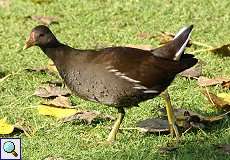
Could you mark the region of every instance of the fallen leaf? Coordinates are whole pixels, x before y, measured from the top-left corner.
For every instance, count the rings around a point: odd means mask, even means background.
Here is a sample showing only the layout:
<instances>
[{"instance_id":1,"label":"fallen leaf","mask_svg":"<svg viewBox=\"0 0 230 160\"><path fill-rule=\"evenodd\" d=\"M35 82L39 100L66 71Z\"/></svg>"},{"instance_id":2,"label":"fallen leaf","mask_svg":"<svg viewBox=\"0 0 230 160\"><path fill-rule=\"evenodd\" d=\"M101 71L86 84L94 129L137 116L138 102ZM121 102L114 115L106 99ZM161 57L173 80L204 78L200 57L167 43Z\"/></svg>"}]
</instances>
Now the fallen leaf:
<instances>
[{"instance_id":1,"label":"fallen leaf","mask_svg":"<svg viewBox=\"0 0 230 160\"><path fill-rule=\"evenodd\" d=\"M223 99L224 98L219 97L212 93L207 90L204 92L202 93L207 97L211 104L217 108L217 109L230 110L230 104Z\"/></svg>"},{"instance_id":2,"label":"fallen leaf","mask_svg":"<svg viewBox=\"0 0 230 160\"><path fill-rule=\"evenodd\" d=\"M152 50L154 48L150 45L135 45L130 44L126 45L126 47L134 48L150 51L148 50Z\"/></svg>"},{"instance_id":3,"label":"fallen leaf","mask_svg":"<svg viewBox=\"0 0 230 160\"><path fill-rule=\"evenodd\" d=\"M25 18L31 18L33 20L37 21L42 24L47 25L58 23L58 19L60 18L53 16L28 16Z\"/></svg>"},{"instance_id":4,"label":"fallen leaf","mask_svg":"<svg viewBox=\"0 0 230 160\"><path fill-rule=\"evenodd\" d=\"M214 48L213 47L210 51L217 54L221 54L223 56L230 56L230 44L225 44L227 45L223 45L219 47Z\"/></svg>"},{"instance_id":5,"label":"fallen leaf","mask_svg":"<svg viewBox=\"0 0 230 160\"><path fill-rule=\"evenodd\" d=\"M61 108L52 106L44 105L39 105L37 106L38 110L38 113L42 115L51 116L56 117L54 118L63 119L61 118L69 117L76 114L77 112L77 110L76 109L68 108Z\"/></svg>"},{"instance_id":6,"label":"fallen leaf","mask_svg":"<svg viewBox=\"0 0 230 160\"><path fill-rule=\"evenodd\" d=\"M175 34L167 32L162 32L159 34L154 36L154 38L158 40L162 46L162 44L164 44L169 43L167 42L172 41L175 35Z\"/></svg>"},{"instance_id":7,"label":"fallen leaf","mask_svg":"<svg viewBox=\"0 0 230 160\"><path fill-rule=\"evenodd\" d=\"M175 36L175 34L168 32L162 32L159 34L152 37L155 38L160 42L160 45L166 44L167 43L171 41L172 41ZM187 43L187 47L190 47L192 45L191 40L190 38L188 45Z\"/></svg>"},{"instance_id":8,"label":"fallen leaf","mask_svg":"<svg viewBox=\"0 0 230 160\"><path fill-rule=\"evenodd\" d=\"M6 117L2 119L0 119L0 135L8 135L13 133L17 131L15 130L19 130L23 132L23 134L24 132L26 136L31 137L33 134L34 136L35 131L31 126L27 124L23 121L19 121L15 124L14 125L7 123L7 119Z\"/></svg>"},{"instance_id":9,"label":"fallen leaf","mask_svg":"<svg viewBox=\"0 0 230 160\"><path fill-rule=\"evenodd\" d=\"M0 135L7 134L9 134L13 132L14 128L14 126L8 123L7 122L7 118L6 117L2 119L0 119Z\"/></svg>"},{"instance_id":10,"label":"fallen leaf","mask_svg":"<svg viewBox=\"0 0 230 160\"><path fill-rule=\"evenodd\" d=\"M9 8L11 1L9 0L0 0L0 7L5 8Z\"/></svg>"},{"instance_id":11,"label":"fallen leaf","mask_svg":"<svg viewBox=\"0 0 230 160\"><path fill-rule=\"evenodd\" d=\"M60 108L74 108L71 103L71 102L68 97L60 96L56 97L55 99L46 101L42 103L42 104L55 107Z\"/></svg>"},{"instance_id":12,"label":"fallen leaf","mask_svg":"<svg viewBox=\"0 0 230 160\"><path fill-rule=\"evenodd\" d=\"M58 71L56 67L53 62L54 61L49 60L47 65L46 66L38 67L30 68L26 69L27 71L32 72L41 72L56 73L54 74L58 73Z\"/></svg>"},{"instance_id":13,"label":"fallen leaf","mask_svg":"<svg viewBox=\"0 0 230 160\"><path fill-rule=\"evenodd\" d=\"M29 68L24 69L29 72L38 72L45 73L49 73L53 74L54 72L54 74L58 73L58 71L55 65L51 63L47 63L49 64L46 66L39 67Z\"/></svg>"},{"instance_id":14,"label":"fallen leaf","mask_svg":"<svg viewBox=\"0 0 230 160\"><path fill-rule=\"evenodd\" d=\"M26 136L31 137L35 134L35 130L32 126L27 123L26 123L24 119L18 119L15 125L14 124L14 129L16 129L20 130L24 132Z\"/></svg>"},{"instance_id":15,"label":"fallen leaf","mask_svg":"<svg viewBox=\"0 0 230 160\"><path fill-rule=\"evenodd\" d=\"M174 108L174 114L176 118L176 124L180 127L185 128L183 129L194 128L205 128L206 126L218 121L223 120L227 114L228 115L230 112L230 111L223 114L212 116L204 116L198 113L188 110L184 109L180 109ZM166 109L164 108L160 110L162 116L164 116L161 118L167 118L167 116Z\"/></svg>"},{"instance_id":16,"label":"fallen leaf","mask_svg":"<svg viewBox=\"0 0 230 160\"><path fill-rule=\"evenodd\" d=\"M218 97L221 98L230 105L230 93L221 93L217 94Z\"/></svg>"},{"instance_id":17,"label":"fallen leaf","mask_svg":"<svg viewBox=\"0 0 230 160\"><path fill-rule=\"evenodd\" d=\"M163 119L157 118L149 118L151 119L147 119L137 122L137 126L141 132L148 133L165 132L163 133L168 132L169 132L169 130L168 121Z\"/></svg>"},{"instance_id":18,"label":"fallen leaf","mask_svg":"<svg viewBox=\"0 0 230 160\"><path fill-rule=\"evenodd\" d=\"M216 145L216 146L218 149L226 154L230 154L230 144L218 144L220 145Z\"/></svg>"},{"instance_id":19,"label":"fallen leaf","mask_svg":"<svg viewBox=\"0 0 230 160\"><path fill-rule=\"evenodd\" d=\"M45 98L55 97L62 96L66 96L71 94L71 93L68 89L58 86L57 86L50 84L46 84L41 86L35 91L34 95Z\"/></svg>"},{"instance_id":20,"label":"fallen leaf","mask_svg":"<svg viewBox=\"0 0 230 160\"><path fill-rule=\"evenodd\" d=\"M80 120L86 122L87 124L91 124L93 122L97 120L102 120L100 119L107 120L114 120L114 117L113 117L109 115L104 115L97 111L82 111L75 113L75 114L68 117L63 118L62 121L65 122L71 122L76 120Z\"/></svg>"},{"instance_id":21,"label":"fallen leaf","mask_svg":"<svg viewBox=\"0 0 230 160\"><path fill-rule=\"evenodd\" d=\"M174 40L172 39L176 36L175 35L174 33L166 32L161 32L161 33L155 36L152 37L155 38L160 42L160 45L162 45L169 42L169 41ZM216 49L218 48L213 48L212 46L199 42L195 41L190 39L188 45L187 43L187 47L190 47L192 45L204 47L208 48L209 49L204 49L196 51L194 51L191 53L202 52L207 51L211 51ZM217 47L220 48L222 47ZM224 46L223 48L225 48Z\"/></svg>"},{"instance_id":22,"label":"fallen leaf","mask_svg":"<svg viewBox=\"0 0 230 160\"><path fill-rule=\"evenodd\" d=\"M53 61L51 60L49 60L48 63L47 68L50 70L48 71L58 72L58 71Z\"/></svg>"},{"instance_id":23,"label":"fallen leaf","mask_svg":"<svg viewBox=\"0 0 230 160\"><path fill-rule=\"evenodd\" d=\"M49 71L47 67L35 67L33 68L26 68L25 70L29 72L48 72Z\"/></svg>"},{"instance_id":24,"label":"fallen leaf","mask_svg":"<svg viewBox=\"0 0 230 160\"><path fill-rule=\"evenodd\" d=\"M190 68L183 71L184 72L182 72L178 74L184 77L193 78L197 77L195 78L197 78L201 76L202 74L202 64L198 62L196 65Z\"/></svg>"},{"instance_id":25,"label":"fallen leaf","mask_svg":"<svg viewBox=\"0 0 230 160\"><path fill-rule=\"evenodd\" d=\"M222 88L230 89L230 81L225 81L227 82L223 82L221 85L224 87Z\"/></svg>"},{"instance_id":26,"label":"fallen leaf","mask_svg":"<svg viewBox=\"0 0 230 160\"><path fill-rule=\"evenodd\" d=\"M42 84L48 84L58 86L63 86L64 84L65 83L61 80L52 80L48 81L42 82Z\"/></svg>"},{"instance_id":27,"label":"fallen leaf","mask_svg":"<svg viewBox=\"0 0 230 160\"><path fill-rule=\"evenodd\" d=\"M225 82L229 82L230 80L229 78L225 78L219 77L211 79L206 77L201 76L201 77L198 78L198 85L203 87L206 86L210 86L219 84L223 84Z\"/></svg>"}]
</instances>

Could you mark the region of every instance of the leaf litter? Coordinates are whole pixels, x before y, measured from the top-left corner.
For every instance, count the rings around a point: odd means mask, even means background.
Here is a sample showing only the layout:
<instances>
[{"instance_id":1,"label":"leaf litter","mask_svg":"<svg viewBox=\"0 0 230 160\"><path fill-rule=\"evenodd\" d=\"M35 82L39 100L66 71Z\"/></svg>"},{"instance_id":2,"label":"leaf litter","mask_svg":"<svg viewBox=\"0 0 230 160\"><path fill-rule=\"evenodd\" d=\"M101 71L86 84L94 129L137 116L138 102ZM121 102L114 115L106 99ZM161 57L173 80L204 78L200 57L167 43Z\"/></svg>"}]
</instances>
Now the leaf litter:
<instances>
[{"instance_id":1,"label":"leaf litter","mask_svg":"<svg viewBox=\"0 0 230 160\"><path fill-rule=\"evenodd\" d=\"M35 15L31 16L27 16L26 18L29 18L36 21L40 23L48 26L49 25L53 24L57 24L59 19L58 17L54 16L46 16Z\"/></svg>"},{"instance_id":2,"label":"leaf litter","mask_svg":"<svg viewBox=\"0 0 230 160\"><path fill-rule=\"evenodd\" d=\"M88 124L92 124L94 122L98 120L114 120L114 117L110 116L112 115L107 115L101 114L101 113L96 111L82 110L76 109L76 106L72 106L71 102L68 97L60 96L59 96L52 100L48 100L37 106L38 112L41 115L51 116L54 117L63 122L72 122L77 120L85 122Z\"/></svg>"},{"instance_id":3,"label":"leaf litter","mask_svg":"<svg viewBox=\"0 0 230 160\"><path fill-rule=\"evenodd\" d=\"M54 74L58 73L57 69L53 62L50 60L49 60L47 65L45 66L36 67L32 68L26 68L25 70L29 72L36 72L49 73Z\"/></svg>"},{"instance_id":4,"label":"leaf litter","mask_svg":"<svg viewBox=\"0 0 230 160\"><path fill-rule=\"evenodd\" d=\"M7 122L7 117L6 117L2 119L0 119L0 135L8 135L17 133L17 131L23 132L26 136L30 137L34 135L36 131L35 130L32 126L25 122L25 120L19 119L17 121L14 125Z\"/></svg>"},{"instance_id":5,"label":"leaf litter","mask_svg":"<svg viewBox=\"0 0 230 160\"><path fill-rule=\"evenodd\" d=\"M174 109L175 119L176 117L176 123L179 128L185 131L188 129L197 128L205 128L213 123L224 119L226 115L228 115L230 112L230 111L220 115L212 116L204 116L195 112L189 110L181 109ZM157 132L164 133L169 133L169 129L166 111L166 109L164 108L160 110L161 116L162 117L156 118L150 118L137 122L137 129L142 132L147 133L159 133Z\"/></svg>"},{"instance_id":6,"label":"leaf litter","mask_svg":"<svg viewBox=\"0 0 230 160\"><path fill-rule=\"evenodd\" d=\"M215 95L216 94L209 92L206 88L206 91L203 91L203 93L208 99L211 104L216 108L222 110L230 111L230 94L228 93L222 93Z\"/></svg>"},{"instance_id":7,"label":"leaf litter","mask_svg":"<svg viewBox=\"0 0 230 160\"><path fill-rule=\"evenodd\" d=\"M52 98L60 96L67 96L71 94L71 92L66 88L60 87L62 86L57 86L53 84L45 84L43 85L42 85L35 90L34 95L39 96L37 97L48 98Z\"/></svg>"},{"instance_id":8,"label":"leaf litter","mask_svg":"<svg viewBox=\"0 0 230 160\"><path fill-rule=\"evenodd\" d=\"M92 123L97 121L99 120L103 120L112 121L116 119L110 115L106 115L99 113L101 112L95 111L78 111L77 113L73 115L62 119L61 121L64 122L72 122L78 120L82 121L88 124L92 124Z\"/></svg>"},{"instance_id":9,"label":"leaf litter","mask_svg":"<svg viewBox=\"0 0 230 160\"><path fill-rule=\"evenodd\" d=\"M205 87L206 86L211 86L215 85L220 84L223 86L225 85L228 86L225 84L230 83L230 79L229 78L219 77L214 78L210 79L212 78L209 78L202 76L200 77L199 77L197 82L199 86Z\"/></svg>"}]
</instances>

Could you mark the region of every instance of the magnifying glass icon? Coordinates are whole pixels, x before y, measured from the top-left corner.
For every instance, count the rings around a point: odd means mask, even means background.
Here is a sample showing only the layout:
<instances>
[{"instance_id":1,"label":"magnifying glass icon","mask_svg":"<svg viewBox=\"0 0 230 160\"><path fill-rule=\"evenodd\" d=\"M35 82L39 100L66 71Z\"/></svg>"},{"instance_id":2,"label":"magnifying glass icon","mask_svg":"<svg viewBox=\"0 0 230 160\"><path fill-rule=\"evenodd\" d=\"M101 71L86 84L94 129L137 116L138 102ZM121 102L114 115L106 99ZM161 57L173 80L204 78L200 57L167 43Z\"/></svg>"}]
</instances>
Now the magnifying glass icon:
<instances>
[{"instance_id":1,"label":"magnifying glass icon","mask_svg":"<svg viewBox=\"0 0 230 160\"><path fill-rule=\"evenodd\" d=\"M6 153L10 153L13 154L16 158L18 155L15 150L15 144L13 143L14 142L8 141L3 144L3 148Z\"/></svg>"}]
</instances>

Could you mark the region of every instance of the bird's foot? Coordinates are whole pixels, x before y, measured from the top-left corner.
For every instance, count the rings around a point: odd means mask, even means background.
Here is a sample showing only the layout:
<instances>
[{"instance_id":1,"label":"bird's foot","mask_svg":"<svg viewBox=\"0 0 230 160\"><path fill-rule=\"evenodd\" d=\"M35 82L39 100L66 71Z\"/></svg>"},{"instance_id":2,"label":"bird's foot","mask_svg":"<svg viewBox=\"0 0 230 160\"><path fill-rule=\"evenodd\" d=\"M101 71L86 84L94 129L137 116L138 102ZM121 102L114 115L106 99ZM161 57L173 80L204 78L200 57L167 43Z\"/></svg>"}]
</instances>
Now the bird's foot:
<instances>
[{"instance_id":1,"label":"bird's foot","mask_svg":"<svg viewBox=\"0 0 230 160\"><path fill-rule=\"evenodd\" d=\"M173 138L175 136L177 142L179 142L180 136L178 129L176 124L172 123L174 124L169 124L170 133Z\"/></svg>"}]
</instances>

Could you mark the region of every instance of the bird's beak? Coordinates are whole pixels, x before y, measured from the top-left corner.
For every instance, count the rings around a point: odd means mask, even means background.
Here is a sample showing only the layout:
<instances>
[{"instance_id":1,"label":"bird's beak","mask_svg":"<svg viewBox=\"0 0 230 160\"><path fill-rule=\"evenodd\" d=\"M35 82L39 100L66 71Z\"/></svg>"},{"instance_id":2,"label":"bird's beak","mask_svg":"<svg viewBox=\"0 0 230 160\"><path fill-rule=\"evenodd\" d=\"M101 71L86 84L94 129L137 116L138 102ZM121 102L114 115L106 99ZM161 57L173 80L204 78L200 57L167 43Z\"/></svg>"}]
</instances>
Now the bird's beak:
<instances>
[{"instance_id":1,"label":"bird's beak","mask_svg":"<svg viewBox=\"0 0 230 160\"><path fill-rule=\"evenodd\" d=\"M26 42L23 48L23 50L27 49L35 45L36 44L34 32L32 32Z\"/></svg>"}]
</instances>

